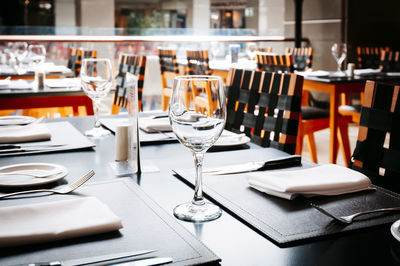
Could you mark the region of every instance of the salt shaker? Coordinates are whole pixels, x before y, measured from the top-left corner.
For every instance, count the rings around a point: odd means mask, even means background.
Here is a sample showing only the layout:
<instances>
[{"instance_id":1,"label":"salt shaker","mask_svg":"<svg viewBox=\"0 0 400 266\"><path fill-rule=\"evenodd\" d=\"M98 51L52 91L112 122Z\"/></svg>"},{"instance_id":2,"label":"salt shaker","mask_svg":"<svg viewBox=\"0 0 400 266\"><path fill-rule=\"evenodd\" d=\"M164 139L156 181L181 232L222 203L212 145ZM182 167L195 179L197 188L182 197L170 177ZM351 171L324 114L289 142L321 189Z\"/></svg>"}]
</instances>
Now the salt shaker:
<instances>
[{"instance_id":1,"label":"salt shaker","mask_svg":"<svg viewBox=\"0 0 400 266\"><path fill-rule=\"evenodd\" d=\"M129 152L129 125L120 125L116 127L115 142L115 161L126 161L130 159Z\"/></svg>"},{"instance_id":2,"label":"salt shaker","mask_svg":"<svg viewBox=\"0 0 400 266\"><path fill-rule=\"evenodd\" d=\"M347 70L347 75L351 77L355 76L354 75L355 64L353 63L348 63Z\"/></svg>"}]
</instances>

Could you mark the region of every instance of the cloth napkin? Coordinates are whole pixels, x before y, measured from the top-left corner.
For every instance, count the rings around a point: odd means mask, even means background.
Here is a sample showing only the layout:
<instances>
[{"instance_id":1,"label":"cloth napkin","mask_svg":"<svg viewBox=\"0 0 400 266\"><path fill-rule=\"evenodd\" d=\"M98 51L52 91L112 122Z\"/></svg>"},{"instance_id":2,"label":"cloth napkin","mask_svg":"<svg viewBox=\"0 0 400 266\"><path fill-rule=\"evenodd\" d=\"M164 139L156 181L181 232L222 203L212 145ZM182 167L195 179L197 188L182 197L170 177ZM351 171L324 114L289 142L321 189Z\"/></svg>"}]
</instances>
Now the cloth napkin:
<instances>
[{"instance_id":1,"label":"cloth napkin","mask_svg":"<svg viewBox=\"0 0 400 266\"><path fill-rule=\"evenodd\" d=\"M5 78L7 79L4 79L0 80L0 87L8 87L10 85L11 81L12 80Z\"/></svg>"},{"instance_id":2,"label":"cloth napkin","mask_svg":"<svg viewBox=\"0 0 400 266\"><path fill-rule=\"evenodd\" d=\"M109 207L94 197L83 197L85 198L72 199L59 201L7 207L0 208L0 247L7 247L28 244L52 241L102 233L117 230L123 227L121 219L112 212Z\"/></svg>"},{"instance_id":3,"label":"cloth napkin","mask_svg":"<svg viewBox=\"0 0 400 266\"><path fill-rule=\"evenodd\" d=\"M315 77L328 76L330 75L330 72L321 70L311 71L313 70L308 70L304 71L296 71L296 75L297 74L307 77L307 76L311 77Z\"/></svg>"},{"instance_id":4,"label":"cloth napkin","mask_svg":"<svg viewBox=\"0 0 400 266\"><path fill-rule=\"evenodd\" d=\"M354 72L355 75L365 75L376 74L382 72L380 69L373 69L369 68L367 69L355 69Z\"/></svg>"},{"instance_id":5,"label":"cloth napkin","mask_svg":"<svg viewBox=\"0 0 400 266\"><path fill-rule=\"evenodd\" d=\"M64 78L62 79L46 79L46 81L45 82L48 87L52 88L56 88L75 87L81 87L81 79L79 78Z\"/></svg>"},{"instance_id":6,"label":"cloth napkin","mask_svg":"<svg viewBox=\"0 0 400 266\"><path fill-rule=\"evenodd\" d=\"M370 179L363 174L348 168L332 164L327 164L311 168L291 171L263 172L257 172L246 174L249 185L254 188L262 192L279 197L291 200L300 194L307 196L322 195L337 195L360 191L370 189L371 182Z\"/></svg>"},{"instance_id":7,"label":"cloth napkin","mask_svg":"<svg viewBox=\"0 0 400 266\"><path fill-rule=\"evenodd\" d=\"M171 132L172 130L171 126L169 122L169 118L168 117L164 117L162 118L140 118L139 121L139 127L146 132L151 133L156 133L160 131L165 132Z\"/></svg>"},{"instance_id":8,"label":"cloth napkin","mask_svg":"<svg viewBox=\"0 0 400 266\"><path fill-rule=\"evenodd\" d=\"M0 127L0 143L13 143L28 142L35 141L48 140L51 138L51 134L49 130L45 124L34 124L36 125L16 126L8 126Z\"/></svg>"}]
</instances>

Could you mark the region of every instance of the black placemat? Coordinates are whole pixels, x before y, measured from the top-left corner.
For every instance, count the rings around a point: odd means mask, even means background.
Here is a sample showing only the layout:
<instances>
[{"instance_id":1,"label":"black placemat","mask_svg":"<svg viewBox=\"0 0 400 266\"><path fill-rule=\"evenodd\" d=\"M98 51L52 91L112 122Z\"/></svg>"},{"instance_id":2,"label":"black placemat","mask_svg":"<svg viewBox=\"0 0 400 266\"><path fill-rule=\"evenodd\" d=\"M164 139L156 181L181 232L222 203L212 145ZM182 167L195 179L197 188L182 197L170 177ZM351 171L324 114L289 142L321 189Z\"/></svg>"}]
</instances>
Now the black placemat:
<instances>
[{"instance_id":1,"label":"black placemat","mask_svg":"<svg viewBox=\"0 0 400 266\"><path fill-rule=\"evenodd\" d=\"M26 145L30 145L34 146L36 145L59 144L67 144L63 146L53 147L43 150L30 151L18 152L0 153L0 157L4 156L17 155L21 155L43 153L59 151L63 151L81 149L95 147L95 144L75 128L71 123L67 121L57 122L45 123L49 130L51 134L51 139L47 141L26 142L22 144Z\"/></svg>"},{"instance_id":2,"label":"black placemat","mask_svg":"<svg viewBox=\"0 0 400 266\"><path fill-rule=\"evenodd\" d=\"M299 197L291 201L262 193L249 187L244 173L234 175L203 175L203 192L226 210L263 235L272 240L280 246L310 239L358 229L390 223L400 219L400 213L392 213L383 215L363 216L359 220L348 225L344 225L321 213L309 205L311 201L335 214L348 215L360 211L387 207L400 206L400 196L392 192L376 187L376 191L367 191L337 196L325 197L321 196L310 198ZM178 178L194 187L194 169L179 169L174 170Z\"/></svg>"},{"instance_id":3,"label":"black placemat","mask_svg":"<svg viewBox=\"0 0 400 266\"><path fill-rule=\"evenodd\" d=\"M55 200L62 200L75 197L95 196L110 207L112 211L122 219L123 228L118 231L104 234L61 241L10 248L0 249L0 265L10 265L43 261L66 260L76 259L136 250L157 249L151 256L172 257L174 261L171 265L194 265L221 261L216 255L178 223L172 215L167 213L148 196L130 179L123 178L107 181L90 183L78 189L75 195L59 195L11 200L4 200L0 202L0 206L6 206Z\"/></svg>"}]
</instances>

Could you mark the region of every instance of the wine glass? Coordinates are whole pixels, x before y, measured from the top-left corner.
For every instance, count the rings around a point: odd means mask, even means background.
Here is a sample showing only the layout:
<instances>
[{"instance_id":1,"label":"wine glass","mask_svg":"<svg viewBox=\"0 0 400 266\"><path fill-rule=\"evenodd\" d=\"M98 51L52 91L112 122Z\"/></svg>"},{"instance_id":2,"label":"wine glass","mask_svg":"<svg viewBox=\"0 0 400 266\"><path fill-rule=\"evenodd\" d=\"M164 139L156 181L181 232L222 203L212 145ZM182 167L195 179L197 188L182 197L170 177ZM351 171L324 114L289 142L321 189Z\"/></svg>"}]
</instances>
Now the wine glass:
<instances>
[{"instance_id":1,"label":"wine glass","mask_svg":"<svg viewBox=\"0 0 400 266\"><path fill-rule=\"evenodd\" d=\"M94 104L95 118L95 123L93 128L85 132L85 135L89 136L98 137L104 136L110 134L110 131L105 129L101 127L99 120L99 113L100 103L103 98L107 95L111 87L113 78L112 73L111 63L109 59L101 58L92 58L90 59L83 59L81 69L80 76L83 89L88 96L92 99Z\"/></svg>"},{"instance_id":2,"label":"wine glass","mask_svg":"<svg viewBox=\"0 0 400 266\"><path fill-rule=\"evenodd\" d=\"M25 57L27 56L28 52L28 44L25 42L15 42L14 47L14 53L18 61L18 69L20 72L23 68L22 67L22 63Z\"/></svg>"},{"instance_id":3,"label":"wine glass","mask_svg":"<svg viewBox=\"0 0 400 266\"><path fill-rule=\"evenodd\" d=\"M28 57L32 63L35 68L43 63L44 63L46 55L46 50L44 46L42 45L29 45L28 50Z\"/></svg>"},{"instance_id":4,"label":"wine glass","mask_svg":"<svg viewBox=\"0 0 400 266\"><path fill-rule=\"evenodd\" d=\"M196 171L195 192L193 199L191 202L181 204L174 208L174 215L181 220L196 222L202 222L216 219L221 216L221 211L219 207L210 203L206 203L203 197L202 184L202 165L205 152L214 144L221 134L225 125L226 117L226 106L224 89L224 85L220 77L212 76L178 76L174 78L174 83L169 105L169 118L172 129L180 142L185 146L191 150L194 157ZM205 91L206 96L201 99L196 98L189 104L187 104L187 90L197 90L201 88Z\"/></svg>"},{"instance_id":5,"label":"wine glass","mask_svg":"<svg viewBox=\"0 0 400 266\"><path fill-rule=\"evenodd\" d=\"M337 62L338 66L337 74L338 73L342 73L341 68L341 66L347 55L347 45L344 43L339 44L335 43L334 43L331 48L332 54Z\"/></svg>"}]
</instances>

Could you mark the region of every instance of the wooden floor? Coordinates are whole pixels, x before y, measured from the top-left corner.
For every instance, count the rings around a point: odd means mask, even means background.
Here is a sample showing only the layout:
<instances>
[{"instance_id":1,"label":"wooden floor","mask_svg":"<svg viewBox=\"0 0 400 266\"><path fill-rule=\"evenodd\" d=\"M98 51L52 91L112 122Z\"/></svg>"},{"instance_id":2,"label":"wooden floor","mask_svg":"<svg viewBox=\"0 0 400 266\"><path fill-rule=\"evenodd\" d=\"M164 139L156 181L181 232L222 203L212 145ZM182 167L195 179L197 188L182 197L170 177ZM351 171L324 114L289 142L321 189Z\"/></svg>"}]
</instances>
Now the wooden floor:
<instances>
[{"instance_id":1,"label":"wooden floor","mask_svg":"<svg viewBox=\"0 0 400 266\"><path fill-rule=\"evenodd\" d=\"M323 164L329 163L329 129L325 129L315 133L315 139L317 147L318 163ZM350 124L349 129L349 135L351 150L351 154L355 147L356 142L358 135L358 125L354 124ZM302 156L304 159L312 161L306 144L304 141ZM344 162L343 157L340 149L339 152L337 164L344 166Z\"/></svg>"}]
</instances>

